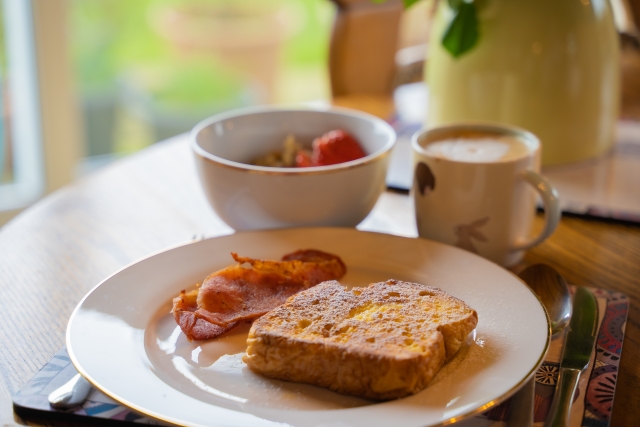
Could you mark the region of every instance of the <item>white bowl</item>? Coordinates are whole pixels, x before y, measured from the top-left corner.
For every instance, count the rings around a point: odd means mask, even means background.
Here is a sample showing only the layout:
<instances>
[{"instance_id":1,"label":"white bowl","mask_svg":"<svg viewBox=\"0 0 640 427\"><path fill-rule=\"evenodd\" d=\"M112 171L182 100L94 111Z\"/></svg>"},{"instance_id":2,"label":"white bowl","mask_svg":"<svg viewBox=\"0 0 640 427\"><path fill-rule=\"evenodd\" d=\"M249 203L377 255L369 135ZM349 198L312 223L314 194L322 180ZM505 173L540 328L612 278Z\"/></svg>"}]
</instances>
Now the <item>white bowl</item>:
<instances>
[{"instance_id":1,"label":"white bowl","mask_svg":"<svg viewBox=\"0 0 640 427\"><path fill-rule=\"evenodd\" d=\"M308 226L355 226L367 216L384 190L390 152L396 140L396 134L389 124L375 116L347 109L278 109L270 107L254 107L220 114L205 120L195 126L190 135L190 142L195 155L197 168L204 191L212 207L224 222L236 230L242 230ZM313 139L333 129L342 129L351 134L358 140L367 155L360 159L335 165L305 168L278 168L249 165L256 157L282 148L286 137L292 133L296 140L309 145Z\"/></svg>"}]
</instances>

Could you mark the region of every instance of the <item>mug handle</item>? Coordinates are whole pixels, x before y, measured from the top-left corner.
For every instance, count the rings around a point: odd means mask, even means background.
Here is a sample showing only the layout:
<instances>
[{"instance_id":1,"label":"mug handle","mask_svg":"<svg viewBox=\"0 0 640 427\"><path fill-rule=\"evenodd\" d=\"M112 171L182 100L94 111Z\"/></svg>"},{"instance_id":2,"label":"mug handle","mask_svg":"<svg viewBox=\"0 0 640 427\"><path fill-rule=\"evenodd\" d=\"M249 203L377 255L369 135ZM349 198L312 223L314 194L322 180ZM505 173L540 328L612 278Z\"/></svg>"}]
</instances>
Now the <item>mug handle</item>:
<instances>
[{"instance_id":1,"label":"mug handle","mask_svg":"<svg viewBox=\"0 0 640 427\"><path fill-rule=\"evenodd\" d=\"M561 212L558 193L554 186L549 182L547 178L536 172L531 170L526 170L521 172L522 178L534 187L543 200L545 215L545 224L543 229L539 235L529 241L519 244L514 245L510 250L521 250L528 249L540 243L552 234L558 226L561 216Z\"/></svg>"}]
</instances>

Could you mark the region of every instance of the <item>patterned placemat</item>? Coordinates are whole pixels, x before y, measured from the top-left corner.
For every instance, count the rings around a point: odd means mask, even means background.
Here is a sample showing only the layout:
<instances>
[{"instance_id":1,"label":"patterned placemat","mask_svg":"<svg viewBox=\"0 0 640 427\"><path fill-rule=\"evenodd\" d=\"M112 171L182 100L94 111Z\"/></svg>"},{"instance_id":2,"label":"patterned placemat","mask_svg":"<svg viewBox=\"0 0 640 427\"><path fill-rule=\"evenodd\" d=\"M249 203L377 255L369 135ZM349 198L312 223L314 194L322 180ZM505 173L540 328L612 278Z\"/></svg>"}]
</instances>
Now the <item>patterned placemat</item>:
<instances>
[{"instance_id":1,"label":"patterned placemat","mask_svg":"<svg viewBox=\"0 0 640 427\"><path fill-rule=\"evenodd\" d=\"M571 415L571 427L608 427L610 419L629 303L627 297L622 293L590 288L598 300L599 312L599 334L588 369L582 373ZM109 398L95 388L83 405L66 411L55 410L49 406L47 395L71 379L77 373L64 347L13 397L14 409L22 418L54 418L95 423L169 425L137 413ZM535 375L535 388L534 419L537 425L542 425L552 401L558 374L558 367L565 335L561 335L553 338L549 351L544 362ZM503 403L482 414L467 420L459 425L466 427L501 427L509 410L509 399Z\"/></svg>"}]
</instances>

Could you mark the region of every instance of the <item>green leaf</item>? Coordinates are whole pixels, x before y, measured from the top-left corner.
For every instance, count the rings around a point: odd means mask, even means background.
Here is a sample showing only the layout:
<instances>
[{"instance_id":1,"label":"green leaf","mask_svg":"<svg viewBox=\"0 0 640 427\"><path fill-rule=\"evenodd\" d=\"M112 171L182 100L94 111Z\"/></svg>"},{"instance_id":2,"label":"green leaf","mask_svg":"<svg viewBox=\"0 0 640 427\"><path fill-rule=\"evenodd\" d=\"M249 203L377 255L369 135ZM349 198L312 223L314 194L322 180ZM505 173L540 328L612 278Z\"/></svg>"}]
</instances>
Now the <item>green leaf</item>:
<instances>
[{"instance_id":1,"label":"green leaf","mask_svg":"<svg viewBox=\"0 0 640 427\"><path fill-rule=\"evenodd\" d=\"M459 10L460 6L463 2L463 0L448 0L448 2L449 6L452 10L457 11Z\"/></svg>"},{"instance_id":2,"label":"green leaf","mask_svg":"<svg viewBox=\"0 0 640 427\"><path fill-rule=\"evenodd\" d=\"M421 0L403 0L403 2L405 9L408 8L419 1ZM385 0L370 0L371 2L376 3L384 3L387 1Z\"/></svg>"},{"instance_id":3,"label":"green leaf","mask_svg":"<svg viewBox=\"0 0 640 427\"><path fill-rule=\"evenodd\" d=\"M450 52L456 58L469 51L477 43L479 36L478 26L479 27L476 7L474 3L468 3L465 1L458 2L458 8L453 18L445 32L442 39L442 43L446 50ZM456 0L449 0L450 4Z\"/></svg>"},{"instance_id":4,"label":"green leaf","mask_svg":"<svg viewBox=\"0 0 640 427\"><path fill-rule=\"evenodd\" d=\"M419 1L421 0L403 0L403 1L405 8L408 8Z\"/></svg>"}]
</instances>

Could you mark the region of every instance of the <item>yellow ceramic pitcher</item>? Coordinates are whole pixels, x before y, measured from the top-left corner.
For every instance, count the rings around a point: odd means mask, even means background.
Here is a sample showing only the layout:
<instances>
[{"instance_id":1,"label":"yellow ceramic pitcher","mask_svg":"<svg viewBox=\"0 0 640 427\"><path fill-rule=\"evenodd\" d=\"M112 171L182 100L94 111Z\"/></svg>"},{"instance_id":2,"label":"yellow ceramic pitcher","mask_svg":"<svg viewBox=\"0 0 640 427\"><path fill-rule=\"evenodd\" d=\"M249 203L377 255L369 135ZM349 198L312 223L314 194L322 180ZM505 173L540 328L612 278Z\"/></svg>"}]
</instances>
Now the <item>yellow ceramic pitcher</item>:
<instances>
[{"instance_id":1,"label":"yellow ceramic pitcher","mask_svg":"<svg viewBox=\"0 0 640 427\"><path fill-rule=\"evenodd\" d=\"M597 157L612 144L619 105L619 44L609 0L475 0L479 27L479 39L470 50L456 58L439 43L454 14L447 0L440 2L433 25L426 76L430 92L428 127L450 122L476 120L509 123L526 129L537 135L542 141L542 161L545 166Z\"/></svg>"}]
</instances>

